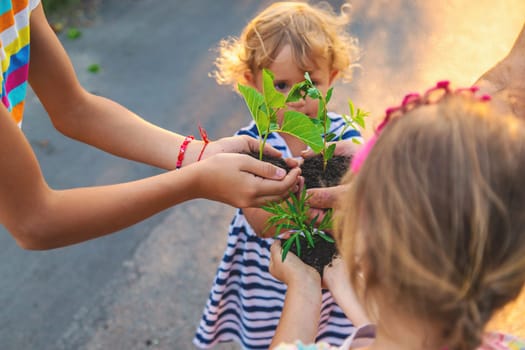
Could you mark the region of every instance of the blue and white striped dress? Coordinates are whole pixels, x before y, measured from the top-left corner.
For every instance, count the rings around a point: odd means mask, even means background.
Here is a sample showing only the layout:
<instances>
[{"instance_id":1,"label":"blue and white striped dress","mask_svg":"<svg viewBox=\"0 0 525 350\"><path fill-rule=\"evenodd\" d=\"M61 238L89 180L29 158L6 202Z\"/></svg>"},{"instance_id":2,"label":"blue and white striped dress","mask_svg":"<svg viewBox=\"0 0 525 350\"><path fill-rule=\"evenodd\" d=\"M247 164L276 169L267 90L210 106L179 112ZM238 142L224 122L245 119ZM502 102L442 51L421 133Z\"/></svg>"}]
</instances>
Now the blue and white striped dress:
<instances>
[{"instance_id":1,"label":"blue and white striped dress","mask_svg":"<svg viewBox=\"0 0 525 350\"><path fill-rule=\"evenodd\" d=\"M195 345L201 348L208 348L219 342L237 341L246 349L268 349L281 315L286 289L286 285L277 280L269 273L270 247L274 239L258 237L243 215L242 209L238 209L230 225L226 250L220 264L199 326L193 341ZM328 291L323 291L320 325L316 341L323 341L337 346L341 345L354 328L342 311L336 304ZM277 133L272 133L266 141L275 148L281 151L284 157L293 157L283 138ZM331 121L331 131L337 135L341 133L345 121L337 114L329 113ZM236 134L258 138L258 130L253 122L248 126L239 130ZM343 139L360 138L359 131L350 128L346 130Z\"/></svg>"}]
</instances>

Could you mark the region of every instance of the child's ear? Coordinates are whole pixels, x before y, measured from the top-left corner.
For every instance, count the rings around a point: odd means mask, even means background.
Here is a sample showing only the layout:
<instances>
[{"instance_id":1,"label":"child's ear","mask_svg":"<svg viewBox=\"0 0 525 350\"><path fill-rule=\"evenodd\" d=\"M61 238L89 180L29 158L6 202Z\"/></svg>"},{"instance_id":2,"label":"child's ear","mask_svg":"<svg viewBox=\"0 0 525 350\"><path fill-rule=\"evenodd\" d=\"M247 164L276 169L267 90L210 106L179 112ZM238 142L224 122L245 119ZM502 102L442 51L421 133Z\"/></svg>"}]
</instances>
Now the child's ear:
<instances>
[{"instance_id":1,"label":"child's ear","mask_svg":"<svg viewBox=\"0 0 525 350\"><path fill-rule=\"evenodd\" d=\"M244 74L244 78L248 86L254 87L255 89L256 85L255 78L254 74L250 71L246 71Z\"/></svg>"},{"instance_id":2,"label":"child's ear","mask_svg":"<svg viewBox=\"0 0 525 350\"><path fill-rule=\"evenodd\" d=\"M339 73L339 71L338 70L335 70L331 71L329 79L329 85L332 85L335 80L335 79Z\"/></svg>"}]
</instances>

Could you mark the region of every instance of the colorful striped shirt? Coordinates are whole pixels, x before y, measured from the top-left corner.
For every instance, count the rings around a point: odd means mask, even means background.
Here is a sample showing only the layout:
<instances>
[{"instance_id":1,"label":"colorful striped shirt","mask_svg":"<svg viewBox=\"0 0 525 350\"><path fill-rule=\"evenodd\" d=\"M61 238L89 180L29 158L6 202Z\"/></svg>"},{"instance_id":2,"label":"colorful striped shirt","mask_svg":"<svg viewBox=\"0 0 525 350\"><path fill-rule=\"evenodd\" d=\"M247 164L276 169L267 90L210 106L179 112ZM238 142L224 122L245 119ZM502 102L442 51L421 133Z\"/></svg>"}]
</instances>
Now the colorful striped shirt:
<instances>
[{"instance_id":1,"label":"colorful striped shirt","mask_svg":"<svg viewBox=\"0 0 525 350\"><path fill-rule=\"evenodd\" d=\"M30 50L30 15L40 2L40 0L0 0L0 50L1 72L0 81L2 89L0 96L3 103L20 127L22 120L25 100L27 91L27 84L29 68Z\"/></svg>"},{"instance_id":2,"label":"colorful striped shirt","mask_svg":"<svg viewBox=\"0 0 525 350\"><path fill-rule=\"evenodd\" d=\"M269 273L270 247L274 239L258 237L247 221L241 209L238 209L230 225L226 250L220 264L199 326L193 341L196 346L207 349L219 342L237 341L246 349L268 349L280 318L287 286L277 280ZM320 324L319 324L317 340L340 345L355 328L337 305L328 291L323 291ZM271 133L266 142L283 153L283 158L292 157L291 152L283 138L277 133ZM330 133L341 134L345 121L337 114L329 113L331 121ZM260 138L254 122L238 131L236 135L246 135L256 138ZM342 139L360 138L359 132L353 129L346 129Z\"/></svg>"},{"instance_id":3,"label":"colorful striped shirt","mask_svg":"<svg viewBox=\"0 0 525 350\"><path fill-rule=\"evenodd\" d=\"M275 350L347 350L358 349L368 347L372 344L374 335L362 333L364 334L352 334L341 347L334 347L325 342L321 343L311 344L306 345L299 342L292 344L281 344L276 347ZM490 332L484 335L482 344L476 350L525 350L525 340L512 335L496 332Z\"/></svg>"}]
</instances>

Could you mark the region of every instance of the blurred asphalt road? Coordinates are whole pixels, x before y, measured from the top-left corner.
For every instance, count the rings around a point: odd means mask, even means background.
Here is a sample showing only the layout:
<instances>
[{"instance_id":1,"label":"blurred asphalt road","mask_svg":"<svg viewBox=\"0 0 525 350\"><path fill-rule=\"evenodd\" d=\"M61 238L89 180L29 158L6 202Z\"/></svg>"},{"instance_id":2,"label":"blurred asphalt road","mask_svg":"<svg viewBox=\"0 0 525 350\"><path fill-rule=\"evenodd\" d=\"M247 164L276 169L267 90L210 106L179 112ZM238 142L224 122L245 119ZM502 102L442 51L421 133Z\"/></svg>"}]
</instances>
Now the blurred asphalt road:
<instances>
[{"instance_id":1,"label":"blurred asphalt road","mask_svg":"<svg viewBox=\"0 0 525 350\"><path fill-rule=\"evenodd\" d=\"M1 350L108 349L192 349L191 340L206 300L225 243L228 224L234 209L221 204L196 200L171 209L119 233L75 246L48 252L30 252L21 250L0 226L0 346ZM252 15L272 1L238 0L103 0L94 23L81 29L82 37L74 41L60 36L72 59L81 81L90 91L114 99L156 124L183 134L197 134L198 121L206 128L212 138L227 136L249 121L243 101L226 87L219 87L206 75L212 70L215 53L211 50L221 38L237 34ZM354 11L352 31L359 36L363 48L362 69L357 71L355 83L336 86L333 102L334 109L344 113L347 96L375 116L409 90L422 90L438 79L449 78L460 84L468 84L506 53L523 22L525 3L521 0L508 0L503 2L458 0L443 2L415 2L407 0L355 0L353 4ZM109 184L157 174L159 170L114 157L63 137L54 130L35 97L31 95L28 100L23 129L34 148L47 181L55 188ZM88 73L87 66L98 63L102 70L96 74ZM237 349L227 344L220 349ZM338 7L343 1L331 1Z\"/></svg>"}]
</instances>

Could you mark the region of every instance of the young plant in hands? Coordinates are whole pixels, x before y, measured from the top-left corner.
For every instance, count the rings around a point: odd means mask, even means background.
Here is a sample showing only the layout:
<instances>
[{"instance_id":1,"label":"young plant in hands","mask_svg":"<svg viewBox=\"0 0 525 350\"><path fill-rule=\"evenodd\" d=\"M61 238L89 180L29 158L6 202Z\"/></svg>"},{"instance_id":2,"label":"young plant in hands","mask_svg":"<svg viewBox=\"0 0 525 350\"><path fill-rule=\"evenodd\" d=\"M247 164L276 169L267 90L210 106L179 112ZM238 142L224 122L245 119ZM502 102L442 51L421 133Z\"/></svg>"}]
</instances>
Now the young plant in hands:
<instances>
[{"instance_id":1,"label":"young plant in hands","mask_svg":"<svg viewBox=\"0 0 525 350\"><path fill-rule=\"evenodd\" d=\"M263 89L262 94L253 87L239 84L238 88L246 103L260 135L261 135L259 157L262 161L262 151L269 135L273 132L279 132L288 134L296 137L314 150L318 152L322 149L323 140L321 134L316 126L315 119L310 118L304 114L294 110L289 110L285 111L283 121L279 124L277 118L277 111L287 108L287 103L296 101L296 97L291 95L285 96L276 90L274 83L274 75L269 69L263 69L262 74L263 83L262 85Z\"/></svg>"},{"instance_id":2,"label":"young plant in hands","mask_svg":"<svg viewBox=\"0 0 525 350\"><path fill-rule=\"evenodd\" d=\"M310 208L307 204L307 200L306 189L303 188L299 196L292 195L281 203L273 202L262 208L272 214L267 223L269 227L276 226L275 233L276 237L283 231L290 231L290 235L283 240L282 253L283 262L291 249L299 257L317 270L322 276L324 266L328 264L332 259L333 253L332 249L328 250L328 255L315 254L312 249L323 242L333 245L336 241L326 232L332 229L332 209L329 209L321 219L317 216L313 218L308 217Z\"/></svg>"},{"instance_id":3,"label":"young plant in hands","mask_svg":"<svg viewBox=\"0 0 525 350\"><path fill-rule=\"evenodd\" d=\"M288 101L296 101L300 99L306 99L307 97L318 100L318 110L316 118L312 119L314 124L318 125L321 130L323 137L322 149L318 150L312 149L315 153L321 153L323 160L323 171L325 171L329 160L333 158L336 147L336 144L330 141L335 140L337 136L334 132L330 132L330 127L331 121L328 115L327 105L331 99L333 92L333 87L329 88L325 95L318 89L312 80L309 73L306 72L304 81L294 86L290 91ZM365 129L365 118L370 114L359 108L355 108L353 101L349 98L348 103L350 113L347 115L343 114L341 115L345 123L343 126L342 131L339 135L338 140L341 141L344 134L350 128L356 130ZM360 145L360 140L352 137L351 141Z\"/></svg>"},{"instance_id":4,"label":"young plant in hands","mask_svg":"<svg viewBox=\"0 0 525 350\"><path fill-rule=\"evenodd\" d=\"M274 233L276 237L284 230L289 230L293 233L283 241L283 261L292 246L294 252L306 262L316 268L322 276L324 266L330 262L336 251L334 241L325 231L331 227L331 208L311 218L305 189L297 197L293 195L283 203L271 203L262 208L272 214L268 219L265 231L275 227ZM308 176L307 171L317 171L319 177L330 175L327 169L328 162L333 158L337 143L331 142L338 137L334 132L330 131L331 122L327 110L327 105L331 98L334 88L329 88L325 94L317 88L308 71L304 75L305 80L294 85L289 92L285 102L294 102L310 98L318 101L317 115L313 118L303 117L313 122L303 123L300 130L304 131L304 127L312 130L304 134L323 135L321 147L317 150L312 148L312 152L322 154L322 169L314 169L319 164L313 163L316 159L310 158L311 162L305 161L303 168L307 187L312 187L312 180ZM364 128L365 124L364 119L368 114L359 108L355 109L353 102L349 100L350 114L343 116L346 123L342 125L342 132L340 138L348 128L358 125ZM345 172L352 156L340 158L331 163L334 168L338 163L343 162L343 168L336 169L336 180L330 186L336 185L339 180ZM265 82L275 90L273 80L273 75L266 69ZM324 247L313 251L317 242L323 243ZM293 111L294 115L300 115L300 112ZM323 186L320 184L313 187ZM252 110L252 115L256 118Z\"/></svg>"},{"instance_id":5,"label":"young plant in hands","mask_svg":"<svg viewBox=\"0 0 525 350\"><path fill-rule=\"evenodd\" d=\"M294 100L304 99L309 97L318 101L318 110L316 118L313 118L314 124L319 125L323 136L324 134L322 149L319 151L314 150L314 152L323 154L323 170L325 172L328 160L332 158L335 148L335 144L329 144L329 142L336 138L335 133L329 131L331 122L327 114L327 104L330 100L334 89L331 86L327 91L325 96L317 88L313 82L308 72L305 72L305 80L301 83L295 85L290 92L290 98Z\"/></svg>"}]
</instances>

